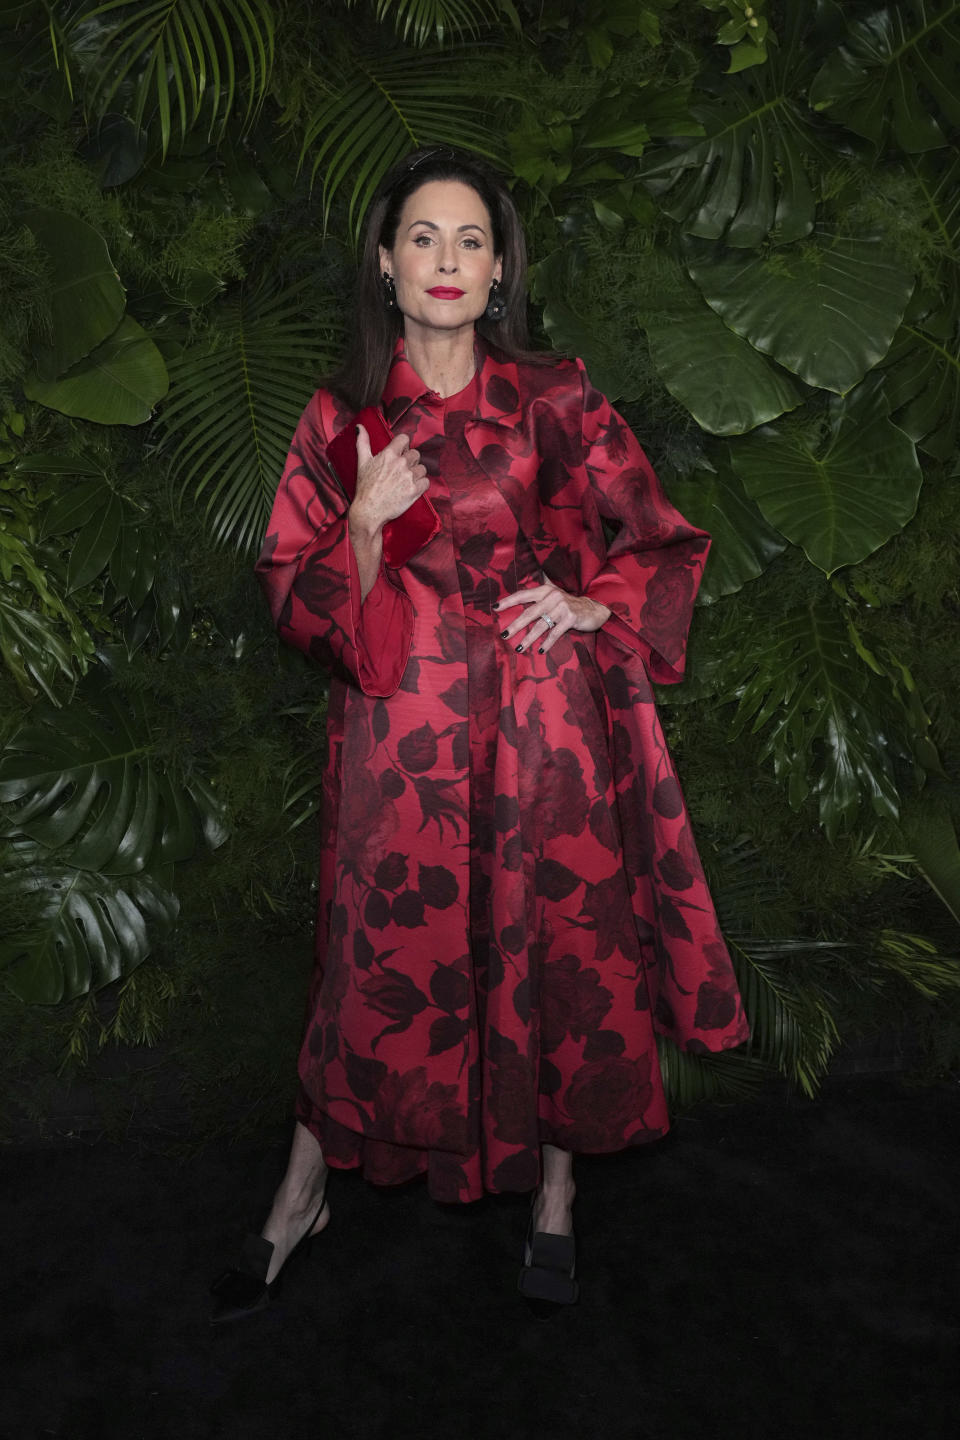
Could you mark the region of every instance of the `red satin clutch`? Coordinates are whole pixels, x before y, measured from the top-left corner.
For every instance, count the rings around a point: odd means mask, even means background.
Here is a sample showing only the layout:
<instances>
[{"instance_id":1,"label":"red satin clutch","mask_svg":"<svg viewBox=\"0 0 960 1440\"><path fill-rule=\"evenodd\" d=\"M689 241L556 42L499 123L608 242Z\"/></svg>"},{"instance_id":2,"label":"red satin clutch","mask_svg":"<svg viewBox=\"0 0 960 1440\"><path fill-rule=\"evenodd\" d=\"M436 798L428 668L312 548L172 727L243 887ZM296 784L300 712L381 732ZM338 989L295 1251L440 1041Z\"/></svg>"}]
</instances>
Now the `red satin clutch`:
<instances>
[{"instance_id":1,"label":"red satin clutch","mask_svg":"<svg viewBox=\"0 0 960 1440\"><path fill-rule=\"evenodd\" d=\"M359 412L349 424L334 437L327 447L327 457L349 500L353 499L356 490L357 472L356 438L358 423L367 430L372 454L377 454L389 444L394 436L379 409L368 407ZM401 568L430 540L436 535L440 527L439 516L426 495L421 495L401 516L386 523L383 528L383 554L385 563L392 568Z\"/></svg>"}]
</instances>

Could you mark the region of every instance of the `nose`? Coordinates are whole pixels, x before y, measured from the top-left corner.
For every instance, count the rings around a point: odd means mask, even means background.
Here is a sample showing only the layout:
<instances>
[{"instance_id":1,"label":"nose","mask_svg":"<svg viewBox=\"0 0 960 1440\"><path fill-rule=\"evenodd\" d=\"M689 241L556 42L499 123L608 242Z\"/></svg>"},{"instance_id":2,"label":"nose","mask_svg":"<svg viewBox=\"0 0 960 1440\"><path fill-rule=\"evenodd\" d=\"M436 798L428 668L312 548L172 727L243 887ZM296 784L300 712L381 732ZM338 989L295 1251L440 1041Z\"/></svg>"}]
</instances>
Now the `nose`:
<instances>
[{"instance_id":1,"label":"nose","mask_svg":"<svg viewBox=\"0 0 960 1440\"><path fill-rule=\"evenodd\" d=\"M448 274L454 273L458 268L458 262L455 247L452 245L445 245L441 249L438 259L438 269L441 273Z\"/></svg>"}]
</instances>

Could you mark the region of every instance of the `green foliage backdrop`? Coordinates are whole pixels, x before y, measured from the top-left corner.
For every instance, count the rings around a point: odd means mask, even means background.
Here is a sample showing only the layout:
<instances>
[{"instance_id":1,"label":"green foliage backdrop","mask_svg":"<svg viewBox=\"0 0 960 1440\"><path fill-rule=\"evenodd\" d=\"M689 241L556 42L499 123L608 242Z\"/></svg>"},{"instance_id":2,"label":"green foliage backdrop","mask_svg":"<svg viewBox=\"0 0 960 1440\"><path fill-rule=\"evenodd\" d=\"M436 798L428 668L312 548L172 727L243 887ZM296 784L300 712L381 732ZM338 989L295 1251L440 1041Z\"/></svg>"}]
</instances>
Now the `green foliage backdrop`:
<instances>
[{"instance_id":1,"label":"green foliage backdrop","mask_svg":"<svg viewBox=\"0 0 960 1440\"><path fill-rule=\"evenodd\" d=\"M475 146L506 172L532 239L531 317L542 344L579 354L642 438L678 506L716 536L693 633L690 680L660 697L755 1030L747 1053L705 1059L663 1050L674 1102L747 1095L776 1071L812 1095L843 1038L907 1023L935 1073L957 1062L960 896L957 600L960 389L960 5L946 0L837 4L830 0L352 0L317 7L306 0L3 0L0 4L0 974L0 1022L14 1107L42 1121L50 1088L112 1042L144 1047L165 1035L164 1062L197 1133L281 1114L289 1089L312 921L316 786L323 748L324 676L277 647L249 569L300 409L341 345L363 212L384 169L415 144L441 142ZM115 1109L130 1116L133 1079L124 1076Z\"/></svg>"}]
</instances>

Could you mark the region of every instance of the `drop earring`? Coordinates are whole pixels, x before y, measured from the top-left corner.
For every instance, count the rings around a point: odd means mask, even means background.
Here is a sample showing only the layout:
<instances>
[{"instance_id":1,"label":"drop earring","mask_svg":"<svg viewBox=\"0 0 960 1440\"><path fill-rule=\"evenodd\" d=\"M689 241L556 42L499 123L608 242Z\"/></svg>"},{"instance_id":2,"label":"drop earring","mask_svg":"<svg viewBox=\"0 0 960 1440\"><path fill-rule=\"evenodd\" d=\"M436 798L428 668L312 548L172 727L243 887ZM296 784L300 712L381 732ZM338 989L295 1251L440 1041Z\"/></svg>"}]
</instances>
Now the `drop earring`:
<instances>
[{"instance_id":1,"label":"drop earring","mask_svg":"<svg viewBox=\"0 0 960 1440\"><path fill-rule=\"evenodd\" d=\"M383 272L381 277L383 288L385 306L389 310L397 309L396 288L394 278L385 272Z\"/></svg>"},{"instance_id":2,"label":"drop earring","mask_svg":"<svg viewBox=\"0 0 960 1440\"><path fill-rule=\"evenodd\" d=\"M487 304L483 315L488 321L496 322L501 321L506 312L506 303L501 291L500 281L494 280L491 285Z\"/></svg>"}]
</instances>

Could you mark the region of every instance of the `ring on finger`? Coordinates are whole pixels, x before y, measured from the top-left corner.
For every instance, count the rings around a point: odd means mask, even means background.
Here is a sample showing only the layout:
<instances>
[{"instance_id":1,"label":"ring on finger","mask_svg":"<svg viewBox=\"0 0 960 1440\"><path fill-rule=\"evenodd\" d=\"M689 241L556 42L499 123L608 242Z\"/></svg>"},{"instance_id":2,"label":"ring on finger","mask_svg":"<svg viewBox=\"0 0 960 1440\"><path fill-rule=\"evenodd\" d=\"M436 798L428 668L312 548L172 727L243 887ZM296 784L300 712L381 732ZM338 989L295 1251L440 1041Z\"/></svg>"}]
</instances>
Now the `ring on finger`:
<instances>
[{"instance_id":1,"label":"ring on finger","mask_svg":"<svg viewBox=\"0 0 960 1440\"><path fill-rule=\"evenodd\" d=\"M548 630L552 630L555 626L557 622L549 616L545 615L541 617L542 623L546 626Z\"/></svg>"}]
</instances>

